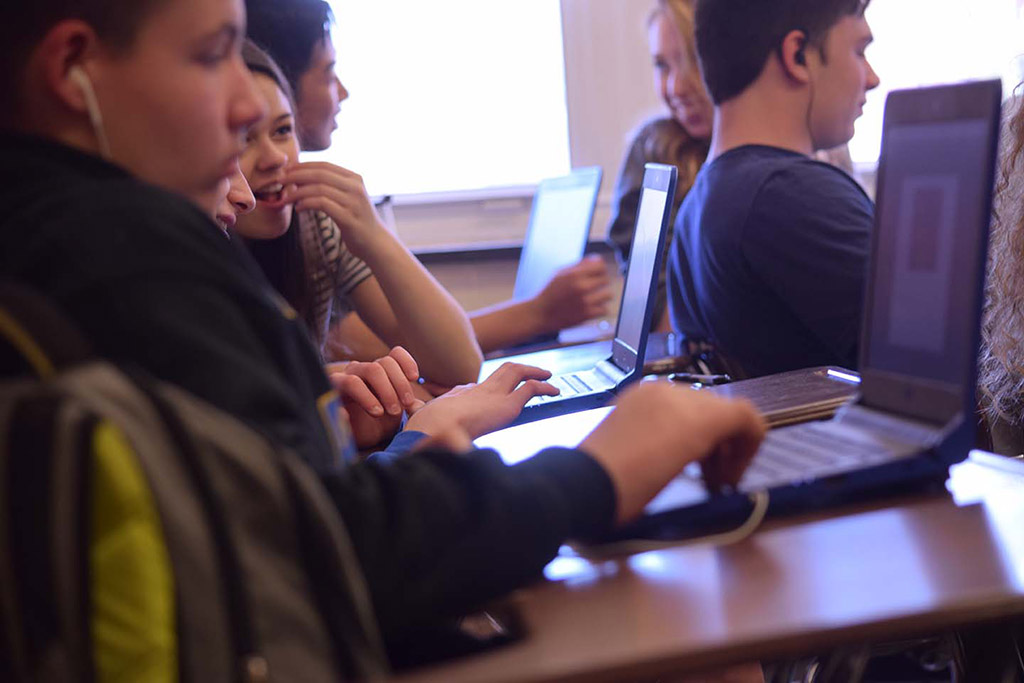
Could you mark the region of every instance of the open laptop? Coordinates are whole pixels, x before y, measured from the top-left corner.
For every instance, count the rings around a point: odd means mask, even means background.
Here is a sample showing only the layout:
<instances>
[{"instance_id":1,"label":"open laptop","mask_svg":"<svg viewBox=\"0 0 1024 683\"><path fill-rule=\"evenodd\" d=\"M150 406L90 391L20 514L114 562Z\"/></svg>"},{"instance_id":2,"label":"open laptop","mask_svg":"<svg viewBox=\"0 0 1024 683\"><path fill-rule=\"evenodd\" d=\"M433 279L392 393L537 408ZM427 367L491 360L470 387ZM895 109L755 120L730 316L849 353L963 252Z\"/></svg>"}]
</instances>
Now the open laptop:
<instances>
[{"instance_id":1,"label":"open laptop","mask_svg":"<svg viewBox=\"0 0 1024 683\"><path fill-rule=\"evenodd\" d=\"M638 379L641 374L656 292L656 282L667 232L667 225L675 191L677 171L672 165L646 164L630 257L610 356L598 362L588 370L555 376L549 381L561 390L561 394L553 397L539 396L528 402L514 424L519 424L565 413L601 406L608 402L620 388ZM552 352L573 353L572 348Z\"/></svg>"},{"instance_id":2,"label":"open laptop","mask_svg":"<svg viewBox=\"0 0 1024 683\"><path fill-rule=\"evenodd\" d=\"M771 431L734 493L710 496L700 481L699 468L692 465L649 504L642 518L616 533L616 537L681 538L736 525L751 512L750 492L768 491L770 515L804 511L867 498L942 487L951 465L964 459L973 445L977 351L983 302L987 242L999 129L1001 86L996 80L890 93L887 100L878 181L878 200L860 349L861 384L858 398L840 410L832 420L785 427ZM576 445L612 408L551 420L547 445ZM476 442L482 447L499 446L509 438L496 434Z\"/></svg>"},{"instance_id":3,"label":"open laptop","mask_svg":"<svg viewBox=\"0 0 1024 683\"><path fill-rule=\"evenodd\" d=\"M560 269L578 262L583 256L591 227L602 175L600 167L590 167L574 170L570 175L542 180L535 195L515 281L513 299L519 301L532 298L541 292L551 279Z\"/></svg>"},{"instance_id":4,"label":"open laptop","mask_svg":"<svg viewBox=\"0 0 1024 683\"><path fill-rule=\"evenodd\" d=\"M625 532L627 536L672 536L693 533L701 512L722 521L720 512L732 506L740 517L748 507L746 493L769 491L769 513L811 509L880 494L942 486L951 465L965 458L973 445L977 354L983 305L987 244L1000 123L1001 82L985 81L891 93L887 99L878 180L876 217L860 347L860 395L830 419L771 430L733 495L708 498L691 467L650 504L647 515Z\"/></svg>"}]
</instances>

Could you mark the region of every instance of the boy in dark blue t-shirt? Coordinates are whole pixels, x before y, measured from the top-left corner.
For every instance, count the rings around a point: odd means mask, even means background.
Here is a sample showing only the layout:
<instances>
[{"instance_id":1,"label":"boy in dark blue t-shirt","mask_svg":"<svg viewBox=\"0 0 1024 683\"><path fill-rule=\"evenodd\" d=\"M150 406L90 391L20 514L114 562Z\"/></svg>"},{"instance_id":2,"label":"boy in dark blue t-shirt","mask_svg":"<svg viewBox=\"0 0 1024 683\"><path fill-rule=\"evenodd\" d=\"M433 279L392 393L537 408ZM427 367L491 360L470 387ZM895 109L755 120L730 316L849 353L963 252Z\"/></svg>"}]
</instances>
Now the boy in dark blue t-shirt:
<instances>
[{"instance_id":1,"label":"boy in dark blue t-shirt","mask_svg":"<svg viewBox=\"0 0 1024 683\"><path fill-rule=\"evenodd\" d=\"M821 364L856 365L860 318L874 204L846 173L810 158L815 151L848 143L867 91L878 85L878 79L863 55L872 35L863 16L866 0L783 0L764 6L739 0L700 0L697 15L697 43L708 88L716 105L716 125L708 161L680 210L670 257L669 303L674 328L688 337L710 340L748 375L757 376Z\"/></svg>"}]
</instances>

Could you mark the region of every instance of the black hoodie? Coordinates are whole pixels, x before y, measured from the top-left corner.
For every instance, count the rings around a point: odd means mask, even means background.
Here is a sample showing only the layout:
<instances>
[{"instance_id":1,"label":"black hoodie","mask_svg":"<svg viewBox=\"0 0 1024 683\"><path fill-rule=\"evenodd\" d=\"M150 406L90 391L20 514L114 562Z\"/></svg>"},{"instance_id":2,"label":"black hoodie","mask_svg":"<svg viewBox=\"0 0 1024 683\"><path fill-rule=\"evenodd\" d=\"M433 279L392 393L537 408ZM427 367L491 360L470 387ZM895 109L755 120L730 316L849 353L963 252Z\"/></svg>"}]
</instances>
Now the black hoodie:
<instances>
[{"instance_id":1,"label":"black hoodie","mask_svg":"<svg viewBox=\"0 0 1024 683\"><path fill-rule=\"evenodd\" d=\"M386 638L406 638L408 629L462 612L535 578L565 540L599 535L613 523L615 493L607 474L592 458L578 451L552 448L521 464L507 468L491 450L464 455L433 452L348 466L333 444L316 403L331 390L307 336L252 264L205 215L184 199L141 182L110 163L52 142L0 133L0 278L29 284L67 312L104 358L137 366L212 403L299 452L318 473L342 514L365 572Z\"/></svg>"}]
</instances>

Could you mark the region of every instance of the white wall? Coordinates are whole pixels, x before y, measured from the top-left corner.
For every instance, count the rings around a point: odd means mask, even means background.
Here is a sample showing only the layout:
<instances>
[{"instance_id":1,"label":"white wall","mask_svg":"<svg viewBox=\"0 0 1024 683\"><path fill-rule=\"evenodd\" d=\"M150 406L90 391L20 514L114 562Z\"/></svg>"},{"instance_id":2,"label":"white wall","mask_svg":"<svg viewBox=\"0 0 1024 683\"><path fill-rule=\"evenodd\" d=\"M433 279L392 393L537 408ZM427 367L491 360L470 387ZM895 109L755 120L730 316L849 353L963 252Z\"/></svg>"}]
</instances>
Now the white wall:
<instances>
[{"instance_id":1,"label":"white wall","mask_svg":"<svg viewBox=\"0 0 1024 683\"><path fill-rule=\"evenodd\" d=\"M601 165L605 170L605 188L612 187L629 132L649 116L661 110L660 102L653 90L652 70L646 37L646 18L654 4L653 0L561 0L566 71L571 153L574 166Z\"/></svg>"},{"instance_id":2,"label":"white wall","mask_svg":"<svg viewBox=\"0 0 1024 683\"><path fill-rule=\"evenodd\" d=\"M645 20L654 0L560 0L562 10L572 166L600 165L604 168L605 178L594 222L593 239L603 239L609 215L609 199L629 132L645 119L659 110L659 102L653 91L650 62L647 49ZM476 243L506 244L521 243L528 220L533 188L512 188L498 197L476 193L454 196L395 198L395 216L398 232L411 248L463 247Z\"/></svg>"}]
</instances>

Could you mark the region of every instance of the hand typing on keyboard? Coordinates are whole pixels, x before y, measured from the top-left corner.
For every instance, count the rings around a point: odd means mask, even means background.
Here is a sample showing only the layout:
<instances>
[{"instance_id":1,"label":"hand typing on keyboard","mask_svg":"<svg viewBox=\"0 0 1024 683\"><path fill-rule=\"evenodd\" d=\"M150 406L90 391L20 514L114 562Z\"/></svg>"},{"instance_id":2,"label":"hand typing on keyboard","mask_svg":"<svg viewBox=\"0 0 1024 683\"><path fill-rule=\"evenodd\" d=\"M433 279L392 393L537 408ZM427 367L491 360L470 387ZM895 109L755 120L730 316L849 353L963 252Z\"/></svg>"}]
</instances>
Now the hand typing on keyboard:
<instances>
[{"instance_id":1,"label":"hand typing on keyboard","mask_svg":"<svg viewBox=\"0 0 1024 683\"><path fill-rule=\"evenodd\" d=\"M544 380L550 377L550 371L521 364L505 363L483 382L456 387L423 407L410 418L406 425L407 430L420 431L432 437L425 446L445 446L453 450L463 451L471 449L473 439L506 426L521 412L523 407L531 398L541 395L553 395L558 391Z\"/></svg>"},{"instance_id":2,"label":"hand typing on keyboard","mask_svg":"<svg viewBox=\"0 0 1024 683\"><path fill-rule=\"evenodd\" d=\"M766 430L764 420L748 402L722 399L703 392L695 392L664 382L646 382L627 390L617 402L617 408L581 443L580 448L593 456L609 474L617 493L617 519L621 524L640 514L647 502L691 462L700 461L706 486L712 490L737 483L756 452Z\"/></svg>"},{"instance_id":3,"label":"hand typing on keyboard","mask_svg":"<svg viewBox=\"0 0 1024 683\"><path fill-rule=\"evenodd\" d=\"M555 398L579 395L584 393L588 393L592 390L584 381L575 375L563 375L550 378L547 382L558 390L558 394L552 395L538 395L527 404L532 405L551 400Z\"/></svg>"}]
</instances>

